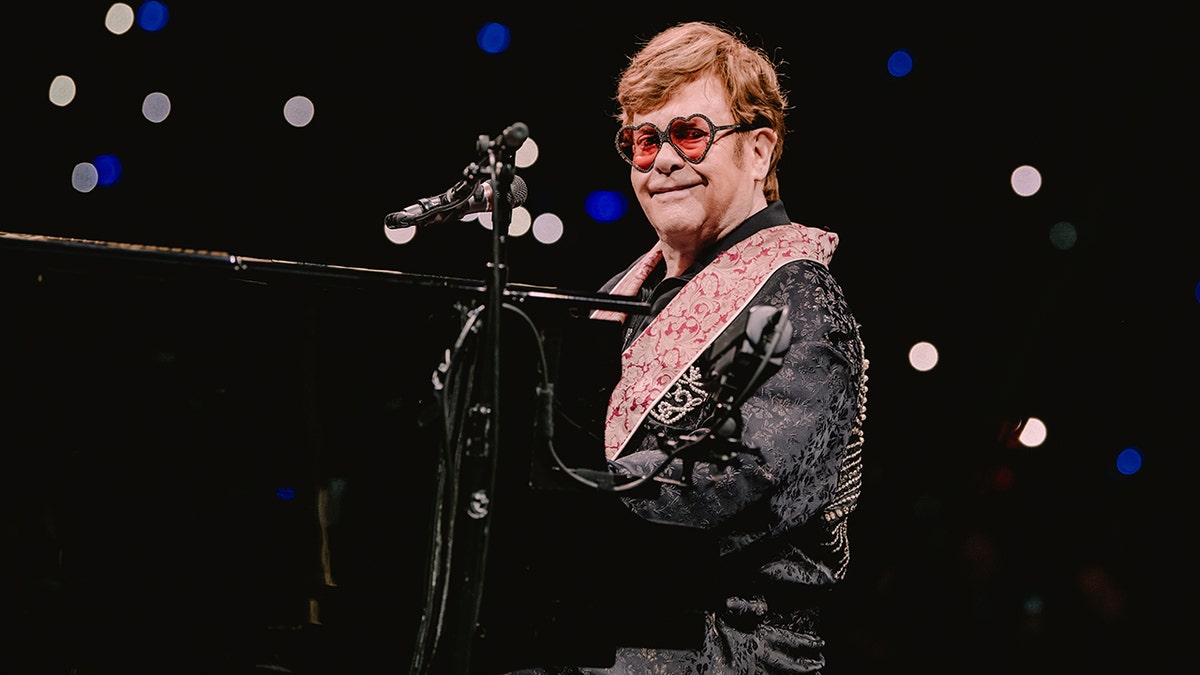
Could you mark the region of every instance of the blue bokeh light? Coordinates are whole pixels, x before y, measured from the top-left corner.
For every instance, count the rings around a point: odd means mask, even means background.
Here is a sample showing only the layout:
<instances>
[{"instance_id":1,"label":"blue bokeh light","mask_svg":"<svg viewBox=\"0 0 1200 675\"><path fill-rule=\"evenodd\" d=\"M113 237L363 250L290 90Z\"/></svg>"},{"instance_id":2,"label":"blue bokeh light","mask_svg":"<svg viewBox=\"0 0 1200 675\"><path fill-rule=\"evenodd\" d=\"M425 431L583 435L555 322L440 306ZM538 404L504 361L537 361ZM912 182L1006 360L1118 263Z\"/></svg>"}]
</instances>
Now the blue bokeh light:
<instances>
[{"instance_id":1,"label":"blue bokeh light","mask_svg":"<svg viewBox=\"0 0 1200 675\"><path fill-rule=\"evenodd\" d=\"M136 22L144 31L153 32L160 30L165 27L168 21L168 10L165 4L154 0L150 0L141 4L136 11Z\"/></svg>"},{"instance_id":2,"label":"blue bokeh light","mask_svg":"<svg viewBox=\"0 0 1200 675\"><path fill-rule=\"evenodd\" d=\"M96 157L92 162L97 171L97 184L105 186L113 184L120 180L122 172L122 166L120 161L115 155L105 154Z\"/></svg>"},{"instance_id":3,"label":"blue bokeh light","mask_svg":"<svg viewBox=\"0 0 1200 675\"><path fill-rule=\"evenodd\" d=\"M1138 472L1141 468L1143 459L1140 450L1136 447L1129 447L1120 452L1117 458L1116 467L1119 472L1124 475L1131 475Z\"/></svg>"},{"instance_id":4,"label":"blue bokeh light","mask_svg":"<svg viewBox=\"0 0 1200 675\"><path fill-rule=\"evenodd\" d=\"M281 500L288 501L292 500L296 497L295 489L290 487L277 487L275 493L277 498Z\"/></svg>"},{"instance_id":5,"label":"blue bokeh light","mask_svg":"<svg viewBox=\"0 0 1200 675\"><path fill-rule=\"evenodd\" d=\"M1200 282L1197 282L1195 289L1195 293L1197 302L1200 302Z\"/></svg>"},{"instance_id":6,"label":"blue bokeh light","mask_svg":"<svg viewBox=\"0 0 1200 675\"><path fill-rule=\"evenodd\" d=\"M510 32L508 27L499 23L491 22L483 25L478 32L476 37L478 46L485 52L495 54L505 51L510 46Z\"/></svg>"},{"instance_id":7,"label":"blue bokeh light","mask_svg":"<svg viewBox=\"0 0 1200 675\"><path fill-rule=\"evenodd\" d=\"M626 198L622 193L615 191L597 190L590 193L585 200L585 210L592 219L602 223L614 222L624 216L628 209L628 203Z\"/></svg>"},{"instance_id":8,"label":"blue bokeh light","mask_svg":"<svg viewBox=\"0 0 1200 675\"><path fill-rule=\"evenodd\" d=\"M888 60L887 65L888 72L895 77L903 77L907 75L911 72L913 65L912 55L906 50L901 49L892 53Z\"/></svg>"}]
</instances>

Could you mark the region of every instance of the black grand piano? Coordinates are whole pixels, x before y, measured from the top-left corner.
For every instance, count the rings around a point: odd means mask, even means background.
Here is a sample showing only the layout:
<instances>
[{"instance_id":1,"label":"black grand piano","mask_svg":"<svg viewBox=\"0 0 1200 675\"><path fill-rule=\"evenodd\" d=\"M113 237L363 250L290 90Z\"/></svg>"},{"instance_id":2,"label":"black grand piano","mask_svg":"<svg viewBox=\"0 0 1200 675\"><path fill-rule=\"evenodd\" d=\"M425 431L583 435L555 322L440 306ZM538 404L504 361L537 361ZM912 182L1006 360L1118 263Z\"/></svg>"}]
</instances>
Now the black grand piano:
<instances>
[{"instance_id":1,"label":"black grand piano","mask_svg":"<svg viewBox=\"0 0 1200 675\"><path fill-rule=\"evenodd\" d=\"M479 310L489 291L488 282L120 243L0 232L0 290L4 297L0 399L4 477L3 577L8 639L5 673L497 673L541 663L608 664L618 643L698 644L701 610L678 590L711 553L689 531L641 522L627 513L614 496L584 487L561 469L602 470L601 416L619 364L617 324L588 319L590 309L645 310L627 298L518 285L506 285L492 360L480 352ZM476 374L486 371L500 398L479 400ZM636 566L656 574L624 574Z\"/></svg>"}]
</instances>

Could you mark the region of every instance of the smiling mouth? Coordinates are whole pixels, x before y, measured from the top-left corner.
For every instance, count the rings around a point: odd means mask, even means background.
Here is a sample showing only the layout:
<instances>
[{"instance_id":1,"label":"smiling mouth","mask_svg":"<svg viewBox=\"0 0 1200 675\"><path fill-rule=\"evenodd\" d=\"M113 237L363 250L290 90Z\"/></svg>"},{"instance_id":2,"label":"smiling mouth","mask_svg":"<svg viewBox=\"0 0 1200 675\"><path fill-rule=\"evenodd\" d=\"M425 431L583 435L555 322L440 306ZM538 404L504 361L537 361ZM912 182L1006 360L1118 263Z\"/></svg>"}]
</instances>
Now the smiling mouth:
<instances>
[{"instance_id":1,"label":"smiling mouth","mask_svg":"<svg viewBox=\"0 0 1200 675\"><path fill-rule=\"evenodd\" d=\"M682 186L676 186L652 191L654 195L668 194L681 191L687 190L696 186L694 185L686 185Z\"/></svg>"}]
</instances>

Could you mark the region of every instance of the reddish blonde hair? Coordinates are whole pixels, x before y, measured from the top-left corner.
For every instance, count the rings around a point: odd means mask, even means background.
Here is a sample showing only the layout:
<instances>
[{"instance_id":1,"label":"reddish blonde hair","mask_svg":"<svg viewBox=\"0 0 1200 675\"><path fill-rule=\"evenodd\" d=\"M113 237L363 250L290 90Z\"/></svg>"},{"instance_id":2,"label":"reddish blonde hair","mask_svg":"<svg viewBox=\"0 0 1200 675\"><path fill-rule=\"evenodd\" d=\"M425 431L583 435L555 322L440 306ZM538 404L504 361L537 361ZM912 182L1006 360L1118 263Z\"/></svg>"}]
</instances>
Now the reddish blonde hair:
<instances>
[{"instance_id":1,"label":"reddish blonde hair","mask_svg":"<svg viewBox=\"0 0 1200 675\"><path fill-rule=\"evenodd\" d=\"M711 23L696 21L678 24L661 32L646 42L632 58L618 80L616 99L620 109L617 115L619 124L629 124L636 114L658 109L667 103L681 87L711 74L726 87L737 122L772 128L778 136L763 189L764 195L769 201L780 198L776 169L783 150L787 96L780 86L775 65L762 50L751 47L741 35Z\"/></svg>"}]
</instances>

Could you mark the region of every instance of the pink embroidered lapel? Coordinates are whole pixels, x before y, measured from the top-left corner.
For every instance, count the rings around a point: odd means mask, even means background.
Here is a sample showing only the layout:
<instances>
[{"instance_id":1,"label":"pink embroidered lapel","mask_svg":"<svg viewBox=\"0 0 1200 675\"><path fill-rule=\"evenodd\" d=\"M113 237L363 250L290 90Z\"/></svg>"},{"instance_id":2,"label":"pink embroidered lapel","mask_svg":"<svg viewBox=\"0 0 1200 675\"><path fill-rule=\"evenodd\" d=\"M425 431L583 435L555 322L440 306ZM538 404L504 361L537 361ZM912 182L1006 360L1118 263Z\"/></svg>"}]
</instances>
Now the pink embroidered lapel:
<instances>
[{"instance_id":1,"label":"pink embroidered lapel","mask_svg":"<svg viewBox=\"0 0 1200 675\"><path fill-rule=\"evenodd\" d=\"M606 454L611 460L620 454L636 429L652 408L781 266L797 259L812 259L827 266L839 241L835 233L792 223L762 230L718 255L714 261L692 279L649 324L622 355L622 375L610 398L605 433ZM634 295L663 255L656 244L618 283L612 293L624 295ZM624 320L625 316L617 312L596 311L593 318Z\"/></svg>"},{"instance_id":2,"label":"pink embroidered lapel","mask_svg":"<svg viewBox=\"0 0 1200 675\"><path fill-rule=\"evenodd\" d=\"M614 295L624 295L635 296L653 270L663 258L660 242L656 244L635 263L609 292ZM594 310L590 318L623 322L628 316L624 313L608 310Z\"/></svg>"}]
</instances>

